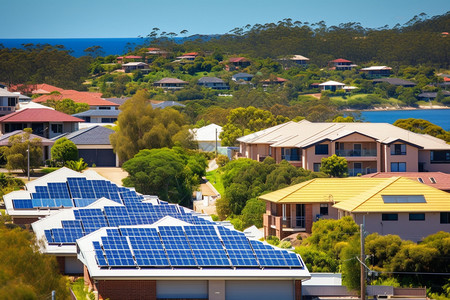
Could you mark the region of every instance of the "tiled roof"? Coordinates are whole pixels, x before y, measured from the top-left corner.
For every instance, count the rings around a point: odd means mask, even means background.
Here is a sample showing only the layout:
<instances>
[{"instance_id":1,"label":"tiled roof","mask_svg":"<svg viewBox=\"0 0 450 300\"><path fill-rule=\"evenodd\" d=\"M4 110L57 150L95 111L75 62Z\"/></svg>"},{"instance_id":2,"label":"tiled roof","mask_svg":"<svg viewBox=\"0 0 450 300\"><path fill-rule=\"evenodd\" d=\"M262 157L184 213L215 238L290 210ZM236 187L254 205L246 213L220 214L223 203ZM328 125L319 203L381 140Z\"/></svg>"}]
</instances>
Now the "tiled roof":
<instances>
[{"instance_id":1,"label":"tiled roof","mask_svg":"<svg viewBox=\"0 0 450 300\"><path fill-rule=\"evenodd\" d=\"M61 90L60 94L48 95L43 95L39 97L34 99L33 102L41 103L50 100L55 100L70 99L77 103L85 103L91 106L119 106L118 104L105 100L101 97L102 93L81 92L73 90Z\"/></svg>"},{"instance_id":2,"label":"tiled roof","mask_svg":"<svg viewBox=\"0 0 450 300\"><path fill-rule=\"evenodd\" d=\"M64 90L64 89L58 87L43 83L44 84L38 84L24 85L22 84L10 86L10 90L13 91L21 91L25 93L38 94L48 94L54 91L58 91L60 92Z\"/></svg>"},{"instance_id":3,"label":"tiled roof","mask_svg":"<svg viewBox=\"0 0 450 300\"><path fill-rule=\"evenodd\" d=\"M438 189L446 191L450 191L450 174L439 172L379 172L365 175L361 177L378 178L403 177L411 179L420 182Z\"/></svg>"},{"instance_id":4,"label":"tiled roof","mask_svg":"<svg viewBox=\"0 0 450 300\"><path fill-rule=\"evenodd\" d=\"M345 63L343 62L347 63L351 63L351 61L344 59L341 58L333 60L330 62L337 63Z\"/></svg>"},{"instance_id":5,"label":"tiled roof","mask_svg":"<svg viewBox=\"0 0 450 300\"><path fill-rule=\"evenodd\" d=\"M0 117L0 123L16 123L39 122L73 122L71 123L80 122L84 122L84 120L77 118L55 110L47 109L40 109L38 108L36 109L29 108L19 111Z\"/></svg>"},{"instance_id":6,"label":"tiled roof","mask_svg":"<svg viewBox=\"0 0 450 300\"><path fill-rule=\"evenodd\" d=\"M65 137L73 142L77 145L111 145L109 138L110 134L114 133L114 130L102 126L98 126L89 127L69 134L65 136Z\"/></svg>"},{"instance_id":7,"label":"tiled roof","mask_svg":"<svg viewBox=\"0 0 450 300\"><path fill-rule=\"evenodd\" d=\"M221 79L216 77L203 77L198 80L198 83L223 83L225 82Z\"/></svg>"},{"instance_id":8,"label":"tiled roof","mask_svg":"<svg viewBox=\"0 0 450 300\"><path fill-rule=\"evenodd\" d=\"M373 82L375 83L386 82L393 85L399 85L403 86L408 85L416 85L416 83L402 79L398 78L380 78L378 79L374 79Z\"/></svg>"},{"instance_id":9,"label":"tiled roof","mask_svg":"<svg viewBox=\"0 0 450 300\"><path fill-rule=\"evenodd\" d=\"M240 62L245 61L243 62L249 61L247 58L243 57L237 57L235 58L229 58L229 62L235 63L236 62Z\"/></svg>"},{"instance_id":10,"label":"tiled roof","mask_svg":"<svg viewBox=\"0 0 450 300\"><path fill-rule=\"evenodd\" d=\"M132 55L123 57L121 56L116 58L119 59L125 59L123 58L128 59L140 59L143 57L141 56L136 56Z\"/></svg>"},{"instance_id":11,"label":"tiled roof","mask_svg":"<svg viewBox=\"0 0 450 300\"><path fill-rule=\"evenodd\" d=\"M264 80L260 81L263 82L267 82L265 83L276 82L284 82L289 81L285 79L280 77L276 77L276 79L269 79L271 78Z\"/></svg>"},{"instance_id":12,"label":"tiled roof","mask_svg":"<svg viewBox=\"0 0 450 300\"><path fill-rule=\"evenodd\" d=\"M100 116L117 117L120 113L122 111L118 110L100 110L96 109L98 110L89 110L82 112L74 114L71 116L78 117L83 117Z\"/></svg>"},{"instance_id":13,"label":"tiled roof","mask_svg":"<svg viewBox=\"0 0 450 300\"><path fill-rule=\"evenodd\" d=\"M187 84L188 82L175 78L164 78L160 80L155 82L157 84L161 84L166 83L166 84L170 83L179 84Z\"/></svg>"}]
</instances>

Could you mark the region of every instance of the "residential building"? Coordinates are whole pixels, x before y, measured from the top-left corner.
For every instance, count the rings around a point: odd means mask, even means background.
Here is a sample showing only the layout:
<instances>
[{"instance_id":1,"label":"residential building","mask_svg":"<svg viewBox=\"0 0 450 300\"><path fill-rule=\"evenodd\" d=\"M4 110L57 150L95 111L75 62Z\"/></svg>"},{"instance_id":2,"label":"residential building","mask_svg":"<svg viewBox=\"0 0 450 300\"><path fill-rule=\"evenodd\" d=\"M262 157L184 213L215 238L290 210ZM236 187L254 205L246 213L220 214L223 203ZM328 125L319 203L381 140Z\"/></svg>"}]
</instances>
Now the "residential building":
<instances>
[{"instance_id":1,"label":"residential building","mask_svg":"<svg viewBox=\"0 0 450 300\"><path fill-rule=\"evenodd\" d=\"M226 66L226 70L228 71L232 71L250 66L250 62L247 58L243 57L233 57L228 59L228 62Z\"/></svg>"},{"instance_id":2,"label":"residential building","mask_svg":"<svg viewBox=\"0 0 450 300\"><path fill-rule=\"evenodd\" d=\"M293 55L291 56L282 58L278 60L285 68L288 68L296 66L300 66L305 67L308 65L309 60L310 59L301 55Z\"/></svg>"},{"instance_id":3,"label":"residential building","mask_svg":"<svg viewBox=\"0 0 450 300\"><path fill-rule=\"evenodd\" d=\"M329 81L322 83L318 84L318 87L319 85L321 91L325 91L328 90L334 92L337 90L342 89L344 88L345 84L343 83L338 82L334 81Z\"/></svg>"},{"instance_id":4,"label":"residential building","mask_svg":"<svg viewBox=\"0 0 450 300\"><path fill-rule=\"evenodd\" d=\"M304 120L298 122L289 122L262 130L237 139L240 144L240 152L239 156L261 161L268 156L273 157L277 163L284 159L296 166L315 171L320 171L321 160L334 154L343 157L348 161L349 175L353 176L379 172L439 172L450 173L450 145L440 139L427 135L414 133L387 123L314 123Z\"/></svg>"},{"instance_id":5,"label":"residential building","mask_svg":"<svg viewBox=\"0 0 450 300\"><path fill-rule=\"evenodd\" d=\"M272 85L281 85L287 82L289 80L279 77L272 77L274 78L265 79L267 80L262 80L261 82L264 88L265 87Z\"/></svg>"},{"instance_id":6,"label":"residential building","mask_svg":"<svg viewBox=\"0 0 450 300\"><path fill-rule=\"evenodd\" d=\"M130 62L128 63L122 64L122 71L123 69L125 73L129 73L138 70L142 70L147 69L148 71L149 67L148 64L141 62Z\"/></svg>"},{"instance_id":7,"label":"residential building","mask_svg":"<svg viewBox=\"0 0 450 300\"><path fill-rule=\"evenodd\" d=\"M222 79L215 77L203 77L199 79L197 83L198 85L203 87L215 89L220 90L224 90L229 89L229 87Z\"/></svg>"},{"instance_id":8,"label":"residential building","mask_svg":"<svg viewBox=\"0 0 450 300\"><path fill-rule=\"evenodd\" d=\"M127 55L129 56L120 56L116 58L118 64L122 64L128 62L137 62L142 61L143 57L141 56L131 55Z\"/></svg>"},{"instance_id":9,"label":"residential building","mask_svg":"<svg viewBox=\"0 0 450 300\"><path fill-rule=\"evenodd\" d=\"M54 141L42 137L34 134L30 134L29 140L32 140L39 137L42 148L42 162L43 162L51 157L51 153L50 150L54 143ZM0 147L6 146L10 146L9 139L11 137L17 135L21 135L25 133L23 130L17 130L12 132L4 134L0 136Z\"/></svg>"},{"instance_id":10,"label":"residential building","mask_svg":"<svg viewBox=\"0 0 450 300\"><path fill-rule=\"evenodd\" d=\"M423 92L417 95L417 96L419 100L430 101L431 101L435 100L438 95L438 92ZM450 92L448 91L442 90L441 93L443 97L450 97Z\"/></svg>"},{"instance_id":11,"label":"residential building","mask_svg":"<svg viewBox=\"0 0 450 300\"><path fill-rule=\"evenodd\" d=\"M200 150L205 151L215 151L217 147L221 147L221 141L219 136L222 131L222 127L213 123L206 126L199 128L192 129L191 131L194 137L194 140L198 142L198 146Z\"/></svg>"},{"instance_id":12,"label":"residential building","mask_svg":"<svg viewBox=\"0 0 450 300\"><path fill-rule=\"evenodd\" d=\"M82 112L71 115L73 116L84 120L86 122L82 125L88 126L93 123L98 123L105 124L103 123L112 124L117 121L118 115L120 114L120 110L90 110Z\"/></svg>"},{"instance_id":13,"label":"residential building","mask_svg":"<svg viewBox=\"0 0 450 300\"><path fill-rule=\"evenodd\" d=\"M439 172L378 172L364 175L361 177L376 178L382 178L399 177L399 176L411 179L412 180L416 180L419 182L441 190L450 193L450 174Z\"/></svg>"},{"instance_id":14,"label":"residential building","mask_svg":"<svg viewBox=\"0 0 450 300\"><path fill-rule=\"evenodd\" d=\"M368 67L360 69L360 72L366 73L367 77L374 78L386 77L390 76L391 72L392 72L392 68L385 66L370 66L372 67Z\"/></svg>"},{"instance_id":15,"label":"residential building","mask_svg":"<svg viewBox=\"0 0 450 300\"><path fill-rule=\"evenodd\" d=\"M153 85L160 88L172 90L181 89L187 86L188 82L175 78L164 78L160 80L155 82L154 83Z\"/></svg>"},{"instance_id":16,"label":"residential building","mask_svg":"<svg viewBox=\"0 0 450 300\"><path fill-rule=\"evenodd\" d=\"M119 157L115 154L109 138L112 133L114 133L114 130L98 125L90 127L86 128L67 134L62 135L55 138L53 140L57 140L60 138L64 137L72 141L76 146L78 150L78 156L81 158L90 166L105 167L119 167Z\"/></svg>"},{"instance_id":17,"label":"residential building","mask_svg":"<svg viewBox=\"0 0 450 300\"><path fill-rule=\"evenodd\" d=\"M183 55L176 57L179 61L194 61L197 56L198 58L199 54L198 52L190 52L188 53L184 53Z\"/></svg>"},{"instance_id":18,"label":"residential building","mask_svg":"<svg viewBox=\"0 0 450 300\"><path fill-rule=\"evenodd\" d=\"M4 134L12 132L16 130L22 130L25 128L31 128L33 133L44 138L52 138L64 133L70 133L78 130L80 122L84 122L84 120L63 113L55 110L36 108L37 109L28 108L0 117L0 133Z\"/></svg>"},{"instance_id":19,"label":"residential building","mask_svg":"<svg viewBox=\"0 0 450 300\"><path fill-rule=\"evenodd\" d=\"M0 88L0 116L2 116L10 113L15 112L18 107L19 99L20 94L13 93L6 90L7 89Z\"/></svg>"},{"instance_id":20,"label":"residential building","mask_svg":"<svg viewBox=\"0 0 450 300\"><path fill-rule=\"evenodd\" d=\"M168 56L169 52L161 49L159 48L151 47L153 48L148 48L146 54L150 56L152 55L157 56L161 56L166 58Z\"/></svg>"},{"instance_id":21,"label":"residential building","mask_svg":"<svg viewBox=\"0 0 450 300\"><path fill-rule=\"evenodd\" d=\"M232 75L232 80L236 82L250 82L254 76L254 75L246 73L239 73Z\"/></svg>"},{"instance_id":22,"label":"residential building","mask_svg":"<svg viewBox=\"0 0 450 300\"><path fill-rule=\"evenodd\" d=\"M337 59L336 59L329 62L330 68L331 69L342 71L345 70L351 70L358 65L352 63L352 61L341 58Z\"/></svg>"},{"instance_id":23,"label":"residential building","mask_svg":"<svg viewBox=\"0 0 450 300\"><path fill-rule=\"evenodd\" d=\"M406 80L398 78L380 78L378 79L374 79L371 81L375 84L384 82L388 83L392 85L398 86L409 87L413 87L417 85L417 84L411 81Z\"/></svg>"},{"instance_id":24,"label":"residential building","mask_svg":"<svg viewBox=\"0 0 450 300\"><path fill-rule=\"evenodd\" d=\"M181 107L185 107L185 105L181 103L174 101L161 101L151 100L151 104L154 109L157 108L164 109L164 108L177 106Z\"/></svg>"},{"instance_id":25,"label":"residential building","mask_svg":"<svg viewBox=\"0 0 450 300\"><path fill-rule=\"evenodd\" d=\"M266 201L266 212L263 217L265 236L272 235L282 238L296 232L311 232L313 222L320 219L339 219L346 216L351 216L357 224L365 223L365 230L369 233L377 232L382 235L391 234L399 235L403 239L417 242L427 236L440 231L450 231L450 194L417 181L401 177L383 178L355 178L318 178L260 196L262 200Z\"/></svg>"}]
</instances>

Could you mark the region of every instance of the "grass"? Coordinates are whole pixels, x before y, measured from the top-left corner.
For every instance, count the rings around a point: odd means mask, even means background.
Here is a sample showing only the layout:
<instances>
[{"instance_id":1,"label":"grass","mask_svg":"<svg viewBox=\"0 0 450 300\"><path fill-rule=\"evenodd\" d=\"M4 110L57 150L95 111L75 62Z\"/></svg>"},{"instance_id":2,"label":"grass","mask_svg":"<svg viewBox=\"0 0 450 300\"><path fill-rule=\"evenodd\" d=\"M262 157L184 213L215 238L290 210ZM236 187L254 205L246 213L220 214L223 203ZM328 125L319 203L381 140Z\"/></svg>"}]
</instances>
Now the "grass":
<instances>
[{"instance_id":1,"label":"grass","mask_svg":"<svg viewBox=\"0 0 450 300\"><path fill-rule=\"evenodd\" d=\"M224 195L224 188L222 178L222 174L219 169L214 170L209 172L207 172L206 177L208 180L215 188L221 195Z\"/></svg>"},{"instance_id":2,"label":"grass","mask_svg":"<svg viewBox=\"0 0 450 300\"><path fill-rule=\"evenodd\" d=\"M79 278L74 282L72 283L71 287L77 299L95 299L95 298L94 294L87 291L87 287L85 287L83 278Z\"/></svg>"},{"instance_id":3,"label":"grass","mask_svg":"<svg viewBox=\"0 0 450 300\"><path fill-rule=\"evenodd\" d=\"M47 168L43 168L39 170L39 173L48 174L59 169L59 167L45 167Z\"/></svg>"}]
</instances>

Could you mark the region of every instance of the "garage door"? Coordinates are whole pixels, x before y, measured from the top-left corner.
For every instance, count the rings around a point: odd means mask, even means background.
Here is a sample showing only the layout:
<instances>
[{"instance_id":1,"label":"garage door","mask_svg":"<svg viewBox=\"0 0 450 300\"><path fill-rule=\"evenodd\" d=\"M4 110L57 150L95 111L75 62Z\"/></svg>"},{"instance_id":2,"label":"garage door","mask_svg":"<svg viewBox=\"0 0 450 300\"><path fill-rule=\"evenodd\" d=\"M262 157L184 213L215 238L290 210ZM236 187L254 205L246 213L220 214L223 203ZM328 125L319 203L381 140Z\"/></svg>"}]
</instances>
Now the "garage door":
<instances>
[{"instance_id":1,"label":"garage door","mask_svg":"<svg viewBox=\"0 0 450 300\"><path fill-rule=\"evenodd\" d=\"M226 300L234 300L245 299L249 300L253 299L262 300L290 300L294 299L294 285L293 281L266 281L262 280L258 281L226 281Z\"/></svg>"},{"instance_id":2,"label":"garage door","mask_svg":"<svg viewBox=\"0 0 450 300\"><path fill-rule=\"evenodd\" d=\"M116 156L113 151L112 149L80 149L78 150L79 154L80 159L81 158L90 166L95 163L96 167L115 167L116 165Z\"/></svg>"},{"instance_id":3,"label":"garage door","mask_svg":"<svg viewBox=\"0 0 450 300\"><path fill-rule=\"evenodd\" d=\"M208 284L206 280L190 281L171 281L157 280L156 284L157 290L157 298L172 299L208 299Z\"/></svg>"}]
</instances>

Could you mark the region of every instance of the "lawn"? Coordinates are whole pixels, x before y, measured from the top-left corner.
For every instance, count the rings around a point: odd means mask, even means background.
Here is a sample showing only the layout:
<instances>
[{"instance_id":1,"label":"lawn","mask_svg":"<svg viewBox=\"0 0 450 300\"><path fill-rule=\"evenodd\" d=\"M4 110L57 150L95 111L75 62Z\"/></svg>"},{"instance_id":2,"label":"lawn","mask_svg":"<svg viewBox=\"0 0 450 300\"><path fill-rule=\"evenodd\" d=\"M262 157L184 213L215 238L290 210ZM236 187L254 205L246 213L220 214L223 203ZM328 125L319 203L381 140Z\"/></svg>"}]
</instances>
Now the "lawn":
<instances>
[{"instance_id":1,"label":"lawn","mask_svg":"<svg viewBox=\"0 0 450 300\"><path fill-rule=\"evenodd\" d=\"M208 180L215 188L221 195L224 195L224 188L222 178L222 174L220 170L218 169L214 170L209 172L207 172L206 177Z\"/></svg>"}]
</instances>

